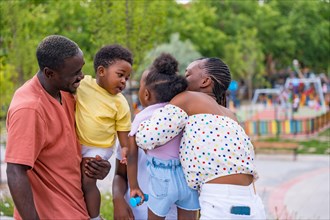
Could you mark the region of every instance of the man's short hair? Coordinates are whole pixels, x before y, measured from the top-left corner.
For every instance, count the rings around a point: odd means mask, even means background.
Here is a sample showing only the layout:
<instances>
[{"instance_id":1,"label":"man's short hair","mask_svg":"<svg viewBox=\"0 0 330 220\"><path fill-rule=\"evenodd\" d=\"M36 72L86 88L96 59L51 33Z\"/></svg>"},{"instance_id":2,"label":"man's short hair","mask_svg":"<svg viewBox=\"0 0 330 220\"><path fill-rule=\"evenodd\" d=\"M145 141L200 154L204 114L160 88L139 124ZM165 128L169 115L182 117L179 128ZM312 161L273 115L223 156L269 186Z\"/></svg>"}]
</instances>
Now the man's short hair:
<instances>
[{"instance_id":1,"label":"man's short hair","mask_svg":"<svg viewBox=\"0 0 330 220\"><path fill-rule=\"evenodd\" d=\"M59 35L50 35L42 40L38 46L37 49L36 54L40 70L42 70L46 67L56 70L60 69L64 64L64 59L72 57L78 54L80 50L79 46L73 41L63 36Z\"/></svg>"}]
</instances>

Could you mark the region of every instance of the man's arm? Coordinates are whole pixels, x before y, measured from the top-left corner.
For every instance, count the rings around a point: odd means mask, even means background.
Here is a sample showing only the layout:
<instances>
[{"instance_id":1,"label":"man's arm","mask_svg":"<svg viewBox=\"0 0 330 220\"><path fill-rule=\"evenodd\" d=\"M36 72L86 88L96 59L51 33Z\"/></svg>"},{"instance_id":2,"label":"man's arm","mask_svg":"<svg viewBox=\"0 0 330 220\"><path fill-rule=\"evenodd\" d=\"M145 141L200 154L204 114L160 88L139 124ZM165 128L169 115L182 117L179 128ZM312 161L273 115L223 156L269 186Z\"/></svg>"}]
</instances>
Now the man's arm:
<instances>
[{"instance_id":1,"label":"man's arm","mask_svg":"<svg viewBox=\"0 0 330 220\"><path fill-rule=\"evenodd\" d=\"M115 220L124 219L134 219L134 216L131 209L127 203L124 197L126 192L128 188L127 172L126 165L121 163L120 164L120 160L116 159L116 164L115 173L112 186L113 203L114 207L114 218Z\"/></svg>"},{"instance_id":2,"label":"man's arm","mask_svg":"<svg viewBox=\"0 0 330 220\"><path fill-rule=\"evenodd\" d=\"M7 175L8 183L11 195L13 199L15 206L19 213L22 219L39 219L34 202L33 195L30 183L27 175L27 171L31 168L29 166L11 163L7 163L7 171L6 169Z\"/></svg>"}]
</instances>

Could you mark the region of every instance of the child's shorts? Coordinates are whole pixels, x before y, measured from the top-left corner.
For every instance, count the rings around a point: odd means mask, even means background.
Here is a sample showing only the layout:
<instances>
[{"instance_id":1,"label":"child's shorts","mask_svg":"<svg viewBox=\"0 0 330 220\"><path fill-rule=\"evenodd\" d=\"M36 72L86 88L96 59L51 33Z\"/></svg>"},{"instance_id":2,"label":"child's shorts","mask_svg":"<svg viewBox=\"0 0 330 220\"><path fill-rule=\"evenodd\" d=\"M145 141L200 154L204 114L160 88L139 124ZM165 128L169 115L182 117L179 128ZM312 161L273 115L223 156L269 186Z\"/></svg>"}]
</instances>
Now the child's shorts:
<instances>
[{"instance_id":1,"label":"child's shorts","mask_svg":"<svg viewBox=\"0 0 330 220\"><path fill-rule=\"evenodd\" d=\"M97 155L101 156L102 159L107 160L112 156L113 152L113 147L102 148L98 147L91 147L83 145L82 146L82 156L83 158L90 157L95 157Z\"/></svg>"},{"instance_id":2,"label":"child's shorts","mask_svg":"<svg viewBox=\"0 0 330 220\"><path fill-rule=\"evenodd\" d=\"M190 188L187 184L185 180L184 174L179 159L169 160L164 160L158 159L154 157L147 156L147 168L150 175L149 186L149 199L147 203L150 210L156 215L161 217L165 217L168 212L173 204L176 204L178 208L182 209L187 210L195 211L200 209L198 198L198 192Z\"/></svg>"},{"instance_id":3,"label":"child's shorts","mask_svg":"<svg viewBox=\"0 0 330 220\"><path fill-rule=\"evenodd\" d=\"M254 192L253 185L247 186L234 185L224 184L207 184L207 183L202 186L199 199L201 207L201 213L200 220L211 219L233 219L237 220L242 219L255 219L257 220L266 219L265 211L264 206L260 197Z\"/></svg>"}]
</instances>

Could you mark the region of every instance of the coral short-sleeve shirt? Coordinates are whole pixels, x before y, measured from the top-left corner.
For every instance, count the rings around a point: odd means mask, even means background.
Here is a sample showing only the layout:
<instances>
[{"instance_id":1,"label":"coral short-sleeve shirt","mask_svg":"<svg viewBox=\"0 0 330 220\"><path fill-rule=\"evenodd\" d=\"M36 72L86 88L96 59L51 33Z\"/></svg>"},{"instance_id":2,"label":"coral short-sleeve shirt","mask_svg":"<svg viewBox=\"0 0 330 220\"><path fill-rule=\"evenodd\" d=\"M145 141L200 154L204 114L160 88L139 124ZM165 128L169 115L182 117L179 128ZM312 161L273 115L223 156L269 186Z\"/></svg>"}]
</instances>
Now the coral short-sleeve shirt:
<instances>
[{"instance_id":1,"label":"coral short-sleeve shirt","mask_svg":"<svg viewBox=\"0 0 330 220\"><path fill-rule=\"evenodd\" d=\"M75 100L71 94L65 92L61 92L62 100L62 105L46 92L41 85L37 77L35 76L16 91L10 106L7 117L7 129L8 133L5 160L8 163L27 165L32 168L28 172L28 177L31 184L35 203L38 214L41 219L89 219L81 187L81 174L80 170L81 156L81 147L77 139L75 130L74 113ZM16 209L13 217L16 219L21 219Z\"/></svg>"}]
</instances>

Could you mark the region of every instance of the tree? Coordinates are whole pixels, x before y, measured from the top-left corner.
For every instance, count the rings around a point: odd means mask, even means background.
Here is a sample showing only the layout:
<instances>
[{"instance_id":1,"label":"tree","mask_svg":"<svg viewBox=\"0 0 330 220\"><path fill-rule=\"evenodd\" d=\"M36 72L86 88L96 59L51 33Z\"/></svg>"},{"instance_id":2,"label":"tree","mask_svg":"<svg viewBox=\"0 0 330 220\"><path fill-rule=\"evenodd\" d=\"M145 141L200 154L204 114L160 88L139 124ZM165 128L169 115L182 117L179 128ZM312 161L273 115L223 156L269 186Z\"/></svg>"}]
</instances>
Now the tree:
<instances>
[{"instance_id":1,"label":"tree","mask_svg":"<svg viewBox=\"0 0 330 220\"><path fill-rule=\"evenodd\" d=\"M223 57L224 51L223 47L227 40L227 35L220 29L216 25L218 19L218 15L216 11L216 8L211 5L212 1L192 1L192 3L187 5L178 5L178 7L173 8L169 11L169 15L167 21L167 33L169 37L173 33L179 33L182 40L190 40L199 52L204 56L212 57L213 56L219 57Z\"/></svg>"},{"instance_id":2,"label":"tree","mask_svg":"<svg viewBox=\"0 0 330 220\"><path fill-rule=\"evenodd\" d=\"M143 71L149 67L152 63L154 59L162 53L169 53L175 57L178 60L179 64L179 72L182 76L183 75L187 66L194 60L201 57L201 54L197 51L196 50L193 44L189 40L181 41L180 42L180 37L178 33L176 33L171 35L170 42L159 45L147 53L142 63L139 67L136 75L138 80L142 74Z\"/></svg>"},{"instance_id":3,"label":"tree","mask_svg":"<svg viewBox=\"0 0 330 220\"><path fill-rule=\"evenodd\" d=\"M249 89L248 98L252 99L253 88L267 85L267 83L263 76L265 72L264 71L264 66L263 62L264 58L261 45L257 38L257 29L243 29L242 32L237 34L235 38L232 39L232 42L228 43L225 47L226 54L225 55L225 61L229 66L232 74L232 78L237 80L240 79L244 79L247 81L247 85Z\"/></svg>"}]
</instances>

